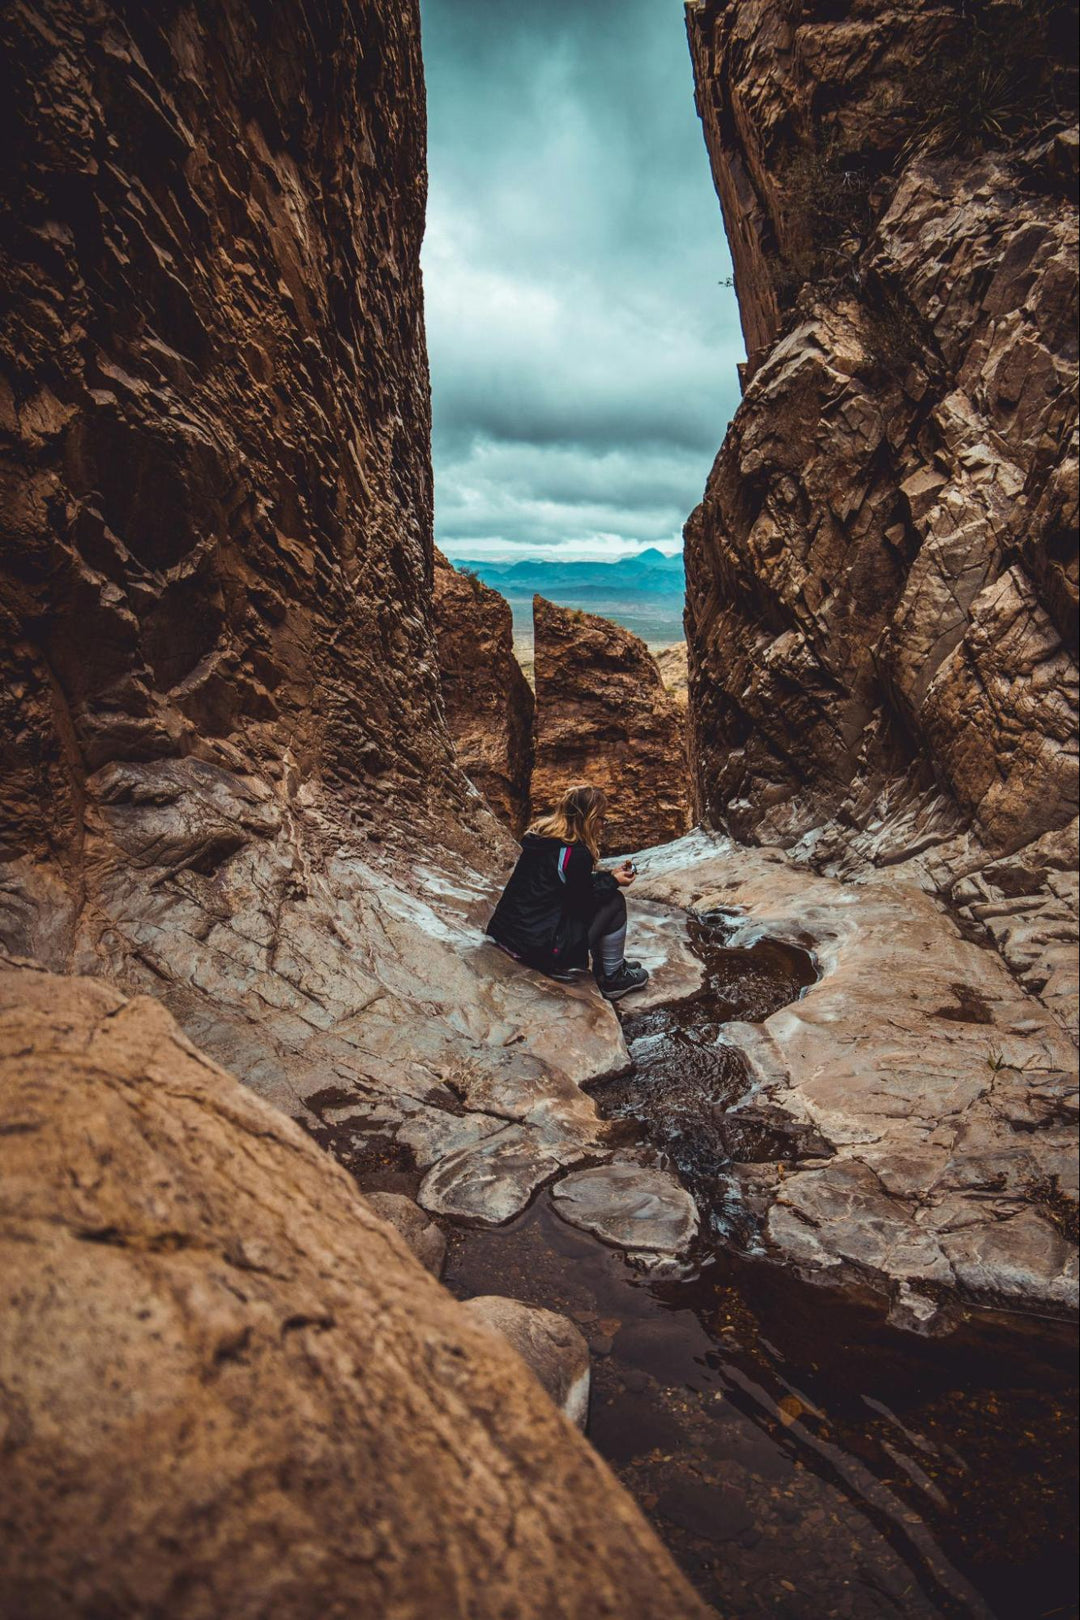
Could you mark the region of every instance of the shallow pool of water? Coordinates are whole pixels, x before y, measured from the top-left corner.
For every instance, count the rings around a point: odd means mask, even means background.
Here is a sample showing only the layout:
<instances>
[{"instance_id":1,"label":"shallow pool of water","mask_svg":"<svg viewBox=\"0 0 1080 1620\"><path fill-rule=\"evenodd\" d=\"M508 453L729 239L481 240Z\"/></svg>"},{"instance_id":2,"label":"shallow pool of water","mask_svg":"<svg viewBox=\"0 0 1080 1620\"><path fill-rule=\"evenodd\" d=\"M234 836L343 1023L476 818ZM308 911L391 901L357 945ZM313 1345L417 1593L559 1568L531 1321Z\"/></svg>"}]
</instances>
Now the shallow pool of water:
<instances>
[{"instance_id":1,"label":"shallow pool of water","mask_svg":"<svg viewBox=\"0 0 1080 1620\"><path fill-rule=\"evenodd\" d=\"M1064 1617L1075 1613L1075 1346L1059 1328L1023 1332L984 1322L946 1341L927 1343L886 1327L880 1309L801 1282L773 1266L721 1251L690 1281L652 1284L619 1254L559 1220L546 1192L507 1229L452 1233L445 1282L459 1297L498 1292L572 1315L590 1341L594 1377L588 1435L645 1510L694 1583L725 1616L849 1617L928 1616Z\"/></svg>"},{"instance_id":2,"label":"shallow pool of water","mask_svg":"<svg viewBox=\"0 0 1080 1620\"><path fill-rule=\"evenodd\" d=\"M751 1083L739 1051L724 1041L724 1025L734 1020L758 1022L799 998L818 976L814 959L806 948L766 937L743 949L730 947L731 917L720 912L689 916L689 942L705 968L704 983L692 997L636 1015L629 997L621 1006L632 1068L625 1074L589 1089L604 1117L634 1124L634 1138L658 1151L694 1195L704 1222L719 1236L746 1239L752 1236L738 1197L731 1197L726 1171L731 1162L791 1162L831 1151L815 1131L767 1104L743 1101Z\"/></svg>"},{"instance_id":3,"label":"shallow pool of water","mask_svg":"<svg viewBox=\"0 0 1080 1620\"><path fill-rule=\"evenodd\" d=\"M517 1220L495 1231L448 1227L446 1285L461 1298L492 1292L564 1312L576 1320L591 1344L593 1379L588 1435L644 1509L697 1588L727 1617L784 1616L789 1620L978 1617L983 1620L1063 1620L1077 1614L1075 1526L1077 1415L1075 1335L1058 1324L969 1318L949 1339L927 1342L888 1327L879 1304L809 1284L739 1250L752 1235L724 1173L732 1159L816 1157L826 1146L766 1107L743 1105L747 1073L722 1032L731 1019L758 1021L800 996L817 975L808 951L772 940L732 950L729 918L715 914L690 920L691 941L707 969L702 990L682 1004L634 1016L631 1002L622 1008L633 1069L593 1090L603 1114L621 1121L623 1137L677 1170L706 1217L692 1275L680 1281L652 1282L622 1255L559 1219L547 1188ZM414 1195L419 1178L406 1152L377 1136L326 1126L321 1139L354 1170L362 1186L392 1188Z\"/></svg>"},{"instance_id":4,"label":"shallow pool of water","mask_svg":"<svg viewBox=\"0 0 1080 1620\"><path fill-rule=\"evenodd\" d=\"M635 1016L629 1000L621 1010L633 1068L592 1090L603 1115L623 1121L627 1137L679 1173L705 1217L696 1273L682 1282L651 1282L621 1255L561 1221L547 1191L506 1229L451 1234L446 1281L456 1294L502 1293L572 1315L589 1339L594 1367L589 1437L642 1505L689 1576L724 1615L877 1620L881 1616L1060 1620L1076 1613L1075 1529L1077 1411L1074 1334L1052 1325L970 1320L947 1341L927 1342L888 1328L878 1302L861 1304L737 1252L754 1235L725 1172L733 1159L791 1161L830 1151L814 1132L746 1096L749 1082L742 1058L723 1038L730 1020L760 1021L801 996L818 975L809 951L771 938L733 950L730 918L718 913L690 919L690 940L706 969L701 991L684 1002Z\"/></svg>"}]
</instances>

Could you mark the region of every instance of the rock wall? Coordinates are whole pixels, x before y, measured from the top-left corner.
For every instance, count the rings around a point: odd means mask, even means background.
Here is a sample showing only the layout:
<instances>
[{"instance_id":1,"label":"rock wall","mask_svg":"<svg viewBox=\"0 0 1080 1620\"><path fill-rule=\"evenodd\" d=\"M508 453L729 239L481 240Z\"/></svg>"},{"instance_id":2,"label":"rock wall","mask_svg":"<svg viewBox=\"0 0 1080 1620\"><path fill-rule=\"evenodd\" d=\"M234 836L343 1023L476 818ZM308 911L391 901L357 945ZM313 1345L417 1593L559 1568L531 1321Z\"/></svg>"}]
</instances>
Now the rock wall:
<instances>
[{"instance_id":1,"label":"rock wall","mask_svg":"<svg viewBox=\"0 0 1080 1620\"><path fill-rule=\"evenodd\" d=\"M937 0L843 6L702 0L687 8L698 103L732 251L748 355L744 397L686 533L692 760L699 813L745 839L795 846L821 860L891 860L952 839L943 882L1066 833L1077 812L1077 463L1075 6L1047 0L993 0L981 7ZM1019 891L1045 910L1044 944L1071 907L1046 887L1047 861L1031 857L1043 875ZM1001 925L1008 892L992 883L976 898Z\"/></svg>"},{"instance_id":2,"label":"rock wall","mask_svg":"<svg viewBox=\"0 0 1080 1620\"><path fill-rule=\"evenodd\" d=\"M10 306L4 322L0 418L5 499L0 578L0 768L7 939L60 965L80 932L101 936L86 917L120 820L176 787L218 801L218 825L182 863L206 873L324 782L362 818L442 814L467 803L442 720L429 604L432 570L429 398L418 256L426 201L424 97L416 7L389 8L364 0L331 7L178 4L161 9L45 0L4 11L5 216L0 251Z\"/></svg>"},{"instance_id":3,"label":"rock wall","mask_svg":"<svg viewBox=\"0 0 1080 1620\"><path fill-rule=\"evenodd\" d=\"M614 622L576 610L559 607L538 596L534 598L536 709L536 750L531 792L534 815L552 808L567 785L584 780L603 788L610 798L604 845L612 853L638 849L680 836L688 826L689 806L684 709L665 688L660 672L643 641Z\"/></svg>"},{"instance_id":4,"label":"rock wall","mask_svg":"<svg viewBox=\"0 0 1080 1620\"><path fill-rule=\"evenodd\" d=\"M350 1180L293 1125L193 1049L157 1001L125 999L102 983L21 970L0 972L0 1085L6 1128L0 1136L0 1366L6 1451L0 1477L0 1609L7 1615L273 1615L279 1620L352 1613L430 1620L445 1617L705 1617L706 1611L608 1469L551 1404L516 1354L429 1278L394 1229L371 1213Z\"/></svg>"},{"instance_id":5,"label":"rock wall","mask_svg":"<svg viewBox=\"0 0 1080 1620\"><path fill-rule=\"evenodd\" d=\"M576 1083L626 1061L618 1019L591 984L565 994L514 967L482 935L514 846L452 760L432 625L428 403L418 264L424 197L423 102L416 7L205 6L111 9L57 3L5 11L9 210L1 239L13 301L5 333L8 433L1 446L8 497L0 582L2 618L0 941L12 954L160 998L196 1043L263 1097L304 1122L358 1176L387 1154L432 1176L439 1209L495 1222L517 1212L554 1171L596 1153L602 1124Z\"/></svg>"},{"instance_id":6,"label":"rock wall","mask_svg":"<svg viewBox=\"0 0 1080 1620\"><path fill-rule=\"evenodd\" d=\"M0 245L9 304L4 326L0 456L5 490L0 578L0 941L18 955L157 995L212 1054L289 1111L342 1083L398 1088L414 1083L388 1056L421 996L429 1013L423 1057L460 1043L459 1006L482 989L460 963L460 939L426 905L439 883L479 913L509 843L455 766L443 713L430 602L433 563L428 388L418 259L425 203L424 106L417 9L355 1L336 7L183 4L146 8L41 1L3 13L5 210Z\"/></svg>"},{"instance_id":7,"label":"rock wall","mask_svg":"<svg viewBox=\"0 0 1080 1620\"><path fill-rule=\"evenodd\" d=\"M442 690L448 726L455 745L457 761L500 820L519 838L528 820L532 761L533 693L515 656L512 611L505 599L476 576L460 573L436 550L434 582L434 614Z\"/></svg>"}]
</instances>

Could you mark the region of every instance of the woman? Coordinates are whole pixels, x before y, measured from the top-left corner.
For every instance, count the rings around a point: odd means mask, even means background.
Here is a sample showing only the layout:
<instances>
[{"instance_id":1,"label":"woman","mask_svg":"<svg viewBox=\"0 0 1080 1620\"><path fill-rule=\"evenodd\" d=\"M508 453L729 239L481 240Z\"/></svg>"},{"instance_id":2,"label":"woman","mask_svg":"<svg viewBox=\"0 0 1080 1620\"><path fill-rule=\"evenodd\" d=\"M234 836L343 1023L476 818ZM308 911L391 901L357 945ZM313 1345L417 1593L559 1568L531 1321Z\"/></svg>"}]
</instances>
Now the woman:
<instances>
[{"instance_id":1,"label":"woman","mask_svg":"<svg viewBox=\"0 0 1080 1620\"><path fill-rule=\"evenodd\" d=\"M589 954L602 994L613 1001L645 986L650 976L639 964L624 960L627 913L622 891L632 884L636 875L629 861L613 871L594 871L607 799L601 790L584 784L568 789L554 813L537 821L525 834L520 857L486 930L508 954L557 979L588 966Z\"/></svg>"}]
</instances>

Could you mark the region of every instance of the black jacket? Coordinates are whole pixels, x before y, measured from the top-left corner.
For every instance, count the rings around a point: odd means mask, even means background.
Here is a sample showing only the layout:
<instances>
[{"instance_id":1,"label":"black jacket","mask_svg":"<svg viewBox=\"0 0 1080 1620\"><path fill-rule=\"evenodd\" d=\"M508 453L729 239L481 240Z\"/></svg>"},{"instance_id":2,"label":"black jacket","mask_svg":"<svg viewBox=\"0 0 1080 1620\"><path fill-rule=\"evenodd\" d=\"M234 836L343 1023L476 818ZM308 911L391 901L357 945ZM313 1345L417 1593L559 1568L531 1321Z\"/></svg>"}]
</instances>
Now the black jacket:
<instances>
[{"instance_id":1,"label":"black jacket","mask_svg":"<svg viewBox=\"0 0 1080 1620\"><path fill-rule=\"evenodd\" d=\"M526 834L519 858L486 930L490 936L530 965L542 971L587 967L588 963L588 928L600 903L619 886L609 872L593 872L593 856L583 843L566 844L557 839Z\"/></svg>"}]
</instances>

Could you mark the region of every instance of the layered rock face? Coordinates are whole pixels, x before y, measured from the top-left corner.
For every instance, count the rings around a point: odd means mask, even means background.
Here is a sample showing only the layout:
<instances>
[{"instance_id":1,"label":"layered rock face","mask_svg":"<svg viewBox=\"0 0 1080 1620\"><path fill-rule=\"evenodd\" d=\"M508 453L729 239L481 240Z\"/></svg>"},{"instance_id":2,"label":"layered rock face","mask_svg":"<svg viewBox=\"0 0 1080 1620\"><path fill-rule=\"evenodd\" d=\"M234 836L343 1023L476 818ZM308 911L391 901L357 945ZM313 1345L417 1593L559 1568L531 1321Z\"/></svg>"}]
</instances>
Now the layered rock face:
<instances>
[{"instance_id":1,"label":"layered rock face","mask_svg":"<svg viewBox=\"0 0 1080 1620\"><path fill-rule=\"evenodd\" d=\"M0 939L14 954L158 995L212 1055L293 1114L307 1099L358 1085L369 1110L405 1089L420 1107L448 1053L477 1044L476 1072L506 1062L486 1041L516 991L463 962L462 945L478 941L508 841L453 763L430 619L432 559L427 379L418 259L425 197L423 92L416 7L184 5L163 10L57 4L10 8L3 18L8 202L1 247L11 304L5 327L0 775ZM430 909L449 895L452 919ZM415 1032L402 1060L402 1024Z\"/></svg>"},{"instance_id":2,"label":"layered rock face","mask_svg":"<svg viewBox=\"0 0 1080 1620\"><path fill-rule=\"evenodd\" d=\"M659 669L643 641L611 620L555 605L538 596L534 598L536 709L536 745L532 789L533 814L549 811L568 785L586 780L604 789L609 799L604 845L609 852L639 849L680 836L689 822L684 710L664 686Z\"/></svg>"},{"instance_id":3,"label":"layered rock face","mask_svg":"<svg viewBox=\"0 0 1080 1620\"><path fill-rule=\"evenodd\" d=\"M0 246L11 306L5 322L2 411L5 506L0 601L4 647L0 738L5 870L4 934L17 949L55 961L108 953L109 869L165 869L209 876L251 838L271 839L324 782L363 819L446 814L468 804L440 715L438 672L428 610L432 571L429 403L418 258L425 204L423 86L416 7L388 8L361 0L317 13L289 1L268 11L236 4L141 9L41 1L4 14L7 221ZM134 825L182 798L202 827L181 850Z\"/></svg>"},{"instance_id":4,"label":"layered rock face","mask_svg":"<svg viewBox=\"0 0 1080 1620\"><path fill-rule=\"evenodd\" d=\"M743 838L797 845L820 860L895 859L961 832L942 868L945 884L1027 848L1029 873L1012 892L987 878L972 901L1001 935L1018 896L1042 915L1042 945L1053 952L1075 904L1053 876L1069 864L1037 841L1066 839L1077 808L1076 247L1075 6L1004 0L978 8L936 0L842 7L706 0L687 9L697 97L732 250L749 357L744 398L686 534L692 754L699 811ZM1030 955L1012 963L1033 989L1040 974Z\"/></svg>"},{"instance_id":5,"label":"layered rock face","mask_svg":"<svg viewBox=\"0 0 1080 1620\"><path fill-rule=\"evenodd\" d=\"M360 1197L350 1179L295 1126L194 1050L156 1000L127 1001L108 985L24 970L0 972L0 1086L6 1130L0 1135L0 1377L6 1433L1 1485L0 1609L11 1615L147 1614L312 1617L351 1612L432 1620L437 1616L705 1616L706 1612L628 1497L496 1332L450 1298Z\"/></svg>"},{"instance_id":6,"label":"layered rock face","mask_svg":"<svg viewBox=\"0 0 1080 1620\"><path fill-rule=\"evenodd\" d=\"M512 610L503 597L474 576L460 573L436 550L434 582L434 614L443 697L449 729L455 745L457 761L500 820L519 838L528 819L532 760L533 694L514 653Z\"/></svg>"}]
</instances>

